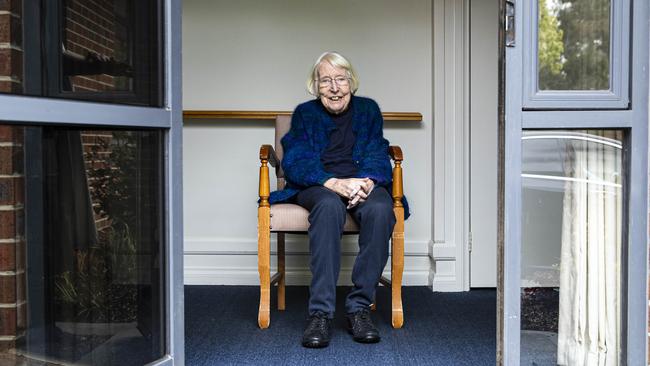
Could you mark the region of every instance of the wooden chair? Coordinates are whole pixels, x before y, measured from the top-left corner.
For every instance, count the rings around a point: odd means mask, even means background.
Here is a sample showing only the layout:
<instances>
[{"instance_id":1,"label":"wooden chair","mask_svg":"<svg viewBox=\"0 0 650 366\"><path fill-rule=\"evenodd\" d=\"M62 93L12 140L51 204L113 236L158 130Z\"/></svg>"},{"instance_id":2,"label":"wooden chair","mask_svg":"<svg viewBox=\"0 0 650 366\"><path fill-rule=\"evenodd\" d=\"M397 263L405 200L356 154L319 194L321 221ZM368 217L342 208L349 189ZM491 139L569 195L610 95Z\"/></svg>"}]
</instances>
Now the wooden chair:
<instances>
[{"instance_id":1,"label":"wooden chair","mask_svg":"<svg viewBox=\"0 0 650 366\"><path fill-rule=\"evenodd\" d=\"M260 328L267 328L270 323L270 287L277 283L277 294L278 310L285 310L285 233L299 233L306 234L309 226L308 218L309 212L299 205L284 203L269 205L270 185L268 164L275 168L278 189L282 189L285 183L284 176L280 163L283 156L283 149L280 141L290 128L291 116L277 116L275 128L275 149L270 145L262 145L259 154L261 164L259 178L258 237L258 267L260 278L260 300L258 316L258 323ZM380 281L383 285L392 287L392 324L394 328L401 328L403 324L403 314L401 292L404 256L404 208L401 201L403 196L402 173L401 163L403 159L400 147L396 146L389 146L389 153L394 163L392 192L394 213L397 220L392 234L391 263L391 280L382 276ZM277 262L278 272L271 276L270 269L270 237L271 232L277 233ZM345 233L358 233L358 226L348 213L344 229Z\"/></svg>"}]
</instances>

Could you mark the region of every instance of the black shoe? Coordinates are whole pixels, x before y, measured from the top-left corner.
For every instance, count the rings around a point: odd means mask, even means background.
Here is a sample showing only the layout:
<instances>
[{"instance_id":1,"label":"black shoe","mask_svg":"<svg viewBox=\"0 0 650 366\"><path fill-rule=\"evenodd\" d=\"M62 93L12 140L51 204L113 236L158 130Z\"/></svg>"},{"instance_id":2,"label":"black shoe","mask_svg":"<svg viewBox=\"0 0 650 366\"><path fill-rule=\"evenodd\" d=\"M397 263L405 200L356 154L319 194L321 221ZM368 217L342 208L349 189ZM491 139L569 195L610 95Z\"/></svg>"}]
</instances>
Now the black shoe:
<instances>
[{"instance_id":1,"label":"black shoe","mask_svg":"<svg viewBox=\"0 0 650 366\"><path fill-rule=\"evenodd\" d=\"M330 340L330 319L324 314L318 314L310 316L308 325L303 333L302 342L302 346L309 348L319 348L328 347Z\"/></svg>"},{"instance_id":2,"label":"black shoe","mask_svg":"<svg viewBox=\"0 0 650 366\"><path fill-rule=\"evenodd\" d=\"M370 315L370 311L367 309L363 309L351 314L347 314L348 332L352 335L354 340L361 343L378 343L381 339L378 331L373 324Z\"/></svg>"}]
</instances>

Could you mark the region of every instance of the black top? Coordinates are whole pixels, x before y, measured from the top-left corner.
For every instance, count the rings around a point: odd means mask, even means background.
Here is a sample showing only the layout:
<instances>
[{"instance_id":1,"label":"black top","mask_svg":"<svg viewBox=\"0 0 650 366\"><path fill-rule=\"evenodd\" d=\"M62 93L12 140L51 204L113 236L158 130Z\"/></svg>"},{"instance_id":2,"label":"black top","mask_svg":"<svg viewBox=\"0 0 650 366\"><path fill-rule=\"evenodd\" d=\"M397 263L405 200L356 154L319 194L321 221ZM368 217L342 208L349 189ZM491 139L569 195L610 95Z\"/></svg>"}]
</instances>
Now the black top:
<instances>
[{"instance_id":1,"label":"black top","mask_svg":"<svg viewBox=\"0 0 650 366\"><path fill-rule=\"evenodd\" d=\"M352 115L351 100L347 110L340 114L336 115L328 112L336 127L332 131L329 137L329 143L321 156L321 161L326 171L335 175L336 178L348 178L356 176L358 168L352 158L353 147L355 142L355 137L352 128Z\"/></svg>"}]
</instances>

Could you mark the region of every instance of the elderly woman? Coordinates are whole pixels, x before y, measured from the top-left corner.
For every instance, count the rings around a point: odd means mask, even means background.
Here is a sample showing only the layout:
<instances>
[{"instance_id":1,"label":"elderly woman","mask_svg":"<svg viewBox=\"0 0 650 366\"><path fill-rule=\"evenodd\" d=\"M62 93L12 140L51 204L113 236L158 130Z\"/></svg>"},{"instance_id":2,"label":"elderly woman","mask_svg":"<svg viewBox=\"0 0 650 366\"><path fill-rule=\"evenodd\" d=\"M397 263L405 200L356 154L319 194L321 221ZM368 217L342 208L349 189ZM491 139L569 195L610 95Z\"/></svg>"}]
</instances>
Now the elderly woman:
<instances>
[{"instance_id":1,"label":"elderly woman","mask_svg":"<svg viewBox=\"0 0 650 366\"><path fill-rule=\"evenodd\" d=\"M302 345L311 348L326 347L330 340L330 322L334 315L336 288L340 267L340 245L347 211L360 226L359 251L352 272L353 287L345 301L348 329L356 342L373 343L380 341L380 335L370 319L369 307L373 301L376 287L387 260L389 240L396 221L393 213L391 196L386 188L391 182L391 167L388 151L388 141L382 137L383 120L379 107L373 100L355 95L359 82L351 63L338 53L326 52L317 59L307 82L307 90L317 98L301 104L294 111L290 130L282 140L285 153L282 165L287 183L286 189L271 193L270 202L292 201L309 210L310 269L313 275L310 288L309 311L310 318L302 339Z\"/></svg>"}]
</instances>

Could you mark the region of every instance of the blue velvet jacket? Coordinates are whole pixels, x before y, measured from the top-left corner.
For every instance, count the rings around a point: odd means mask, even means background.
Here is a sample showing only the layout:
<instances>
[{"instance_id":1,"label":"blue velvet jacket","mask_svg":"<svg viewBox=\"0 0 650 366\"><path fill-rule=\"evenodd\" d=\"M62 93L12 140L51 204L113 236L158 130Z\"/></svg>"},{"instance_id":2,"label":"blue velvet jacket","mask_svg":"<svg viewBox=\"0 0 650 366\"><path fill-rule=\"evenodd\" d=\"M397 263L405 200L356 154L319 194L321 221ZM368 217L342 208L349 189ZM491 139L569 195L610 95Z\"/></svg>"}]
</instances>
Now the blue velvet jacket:
<instances>
[{"instance_id":1,"label":"blue velvet jacket","mask_svg":"<svg viewBox=\"0 0 650 366\"><path fill-rule=\"evenodd\" d=\"M286 181L285 189L272 192L269 199L271 204L289 200L301 190L308 187L322 184L335 175L324 170L321 160L321 155L328 146L330 133L336 126L318 99L315 99L298 105L293 113L290 130L281 140L284 150L282 165ZM355 143L353 149L352 158L358 167L357 177L367 177L373 179L377 185L386 187L390 193L392 180L392 168L388 151L389 142L383 137L383 118L377 103L372 99L356 96L352 96L351 106L353 115L352 120L352 129L355 135ZM405 218L409 216L408 206L404 198L405 210Z\"/></svg>"}]
</instances>

